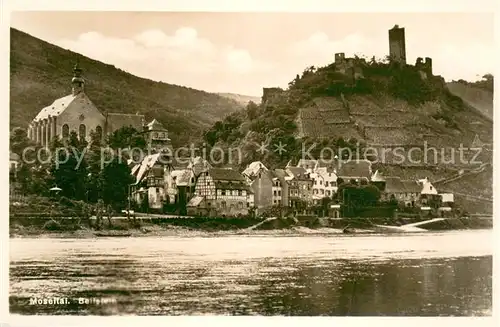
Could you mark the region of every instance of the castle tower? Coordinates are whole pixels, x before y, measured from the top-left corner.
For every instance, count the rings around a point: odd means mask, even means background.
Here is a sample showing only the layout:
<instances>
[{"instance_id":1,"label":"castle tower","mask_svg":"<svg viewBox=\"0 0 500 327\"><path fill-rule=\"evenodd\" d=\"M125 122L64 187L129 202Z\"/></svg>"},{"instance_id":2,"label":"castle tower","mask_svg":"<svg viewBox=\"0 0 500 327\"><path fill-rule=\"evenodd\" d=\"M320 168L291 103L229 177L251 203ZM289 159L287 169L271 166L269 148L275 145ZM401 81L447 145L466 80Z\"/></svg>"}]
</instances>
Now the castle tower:
<instances>
[{"instance_id":1,"label":"castle tower","mask_svg":"<svg viewBox=\"0 0 500 327\"><path fill-rule=\"evenodd\" d=\"M73 69L73 77L71 82L72 86L72 94L76 96L78 94L84 91L84 86L85 82L81 75L82 75L82 70L77 63L75 65Z\"/></svg>"},{"instance_id":2,"label":"castle tower","mask_svg":"<svg viewBox=\"0 0 500 327\"><path fill-rule=\"evenodd\" d=\"M389 30L389 55L392 60L401 64L406 64L406 60L405 37L405 29L401 28L396 24L392 29Z\"/></svg>"}]
</instances>

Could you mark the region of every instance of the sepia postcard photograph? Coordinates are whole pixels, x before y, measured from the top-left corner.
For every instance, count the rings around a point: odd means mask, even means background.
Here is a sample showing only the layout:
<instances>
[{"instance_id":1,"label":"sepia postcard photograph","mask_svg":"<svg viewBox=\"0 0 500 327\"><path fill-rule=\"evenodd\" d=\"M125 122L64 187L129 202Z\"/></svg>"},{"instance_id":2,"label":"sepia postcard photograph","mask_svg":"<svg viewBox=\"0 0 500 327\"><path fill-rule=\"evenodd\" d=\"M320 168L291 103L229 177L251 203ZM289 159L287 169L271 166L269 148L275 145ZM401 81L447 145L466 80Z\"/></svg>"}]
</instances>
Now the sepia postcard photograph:
<instances>
[{"instance_id":1,"label":"sepia postcard photograph","mask_svg":"<svg viewBox=\"0 0 500 327\"><path fill-rule=\"evenodd\" d=\"M85 10L81 1L82 10L14 10L8 13L8 84L2 85L9 99L3 129L9 136L9 178L4 182L8 201L8 231L4 261L8 282L5 296L9 317L47 316L170 316L489 317L493 317L493 118L495 53L494 12L360 12L282 11L132 10ZM0 326L17 326L1 317Z\"/></svg>"}]
</instances>

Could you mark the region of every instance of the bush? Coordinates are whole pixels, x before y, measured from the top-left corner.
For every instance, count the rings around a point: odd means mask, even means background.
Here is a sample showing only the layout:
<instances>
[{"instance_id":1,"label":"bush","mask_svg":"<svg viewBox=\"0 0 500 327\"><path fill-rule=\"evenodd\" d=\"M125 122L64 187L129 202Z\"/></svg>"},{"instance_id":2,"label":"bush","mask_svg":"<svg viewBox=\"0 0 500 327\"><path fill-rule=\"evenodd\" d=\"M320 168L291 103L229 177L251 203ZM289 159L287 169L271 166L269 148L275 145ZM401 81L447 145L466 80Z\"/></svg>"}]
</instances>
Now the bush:
<instances>
[{"instance_id":1,"label":"bush","mask_svg":"<svg viewBox=\"0 0 500 327\"><path fill-rule=\"evenodd\" d=\"M53 220L50 220L43 225L43 229L51 231L62 231L63 229L62 225L59 223Z\"/></svg>"}]
</instances>

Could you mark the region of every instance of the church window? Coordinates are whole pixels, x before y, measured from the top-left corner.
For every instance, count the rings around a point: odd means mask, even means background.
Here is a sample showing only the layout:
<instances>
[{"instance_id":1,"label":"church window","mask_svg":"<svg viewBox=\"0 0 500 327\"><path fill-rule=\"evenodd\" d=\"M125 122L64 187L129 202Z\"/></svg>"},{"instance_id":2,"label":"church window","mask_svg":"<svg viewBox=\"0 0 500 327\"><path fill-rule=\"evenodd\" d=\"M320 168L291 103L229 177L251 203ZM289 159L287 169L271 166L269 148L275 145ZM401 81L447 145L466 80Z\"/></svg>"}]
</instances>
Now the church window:
<instances>
[{"instance_id":1,"label":"church window","mask_svg":"<svg viewBox=\"0 0 500 327\"><path fill-rule=\"evenodd\" d=\"M98 136L99 139L102 139L102 127L98 125L96 128L96 132Z\"/></svg>"},{"instance_id":2,"label":"church window","mask_svg":"<svg viewBox=\"0 0 500 327\"><path fill-rule=\"evenodd\" d=\"M85 139L86 137L86 128L85 124L80 124L79 129L79 135L80 139Z\"/></svg>"},{"instance_id":3,"label":"church window","mask_svg":"<svg viewBox=\"0 0 500 327\"><path fill-rule=\"evenodd\" d=\"M65 138L69 137L69 128L68 124L64 124L62 127L62 137Z\"/></svg>"}]
</instances>

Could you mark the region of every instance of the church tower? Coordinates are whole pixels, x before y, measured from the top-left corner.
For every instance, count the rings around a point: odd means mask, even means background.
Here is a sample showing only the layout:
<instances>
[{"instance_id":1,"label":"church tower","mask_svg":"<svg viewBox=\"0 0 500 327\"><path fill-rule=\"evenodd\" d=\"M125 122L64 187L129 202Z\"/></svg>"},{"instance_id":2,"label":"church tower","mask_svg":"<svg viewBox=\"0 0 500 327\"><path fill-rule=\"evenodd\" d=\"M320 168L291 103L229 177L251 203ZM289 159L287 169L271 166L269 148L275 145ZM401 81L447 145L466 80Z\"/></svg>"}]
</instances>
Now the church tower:
<instances>
[{"instance_id":1,"label":"church tower","mask_svg":"<svg viewBox=\"0 0 500 327\"><path fill-rule=\"evenodd\" d=\"M71 82L72 86L72 94L75 96L84 91L84 86L85 82L81 75L82 75L82 70L77 63L74 67L73 70L73 77Z\"/></svg>"}]
</instances>

